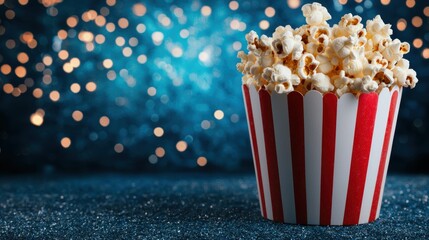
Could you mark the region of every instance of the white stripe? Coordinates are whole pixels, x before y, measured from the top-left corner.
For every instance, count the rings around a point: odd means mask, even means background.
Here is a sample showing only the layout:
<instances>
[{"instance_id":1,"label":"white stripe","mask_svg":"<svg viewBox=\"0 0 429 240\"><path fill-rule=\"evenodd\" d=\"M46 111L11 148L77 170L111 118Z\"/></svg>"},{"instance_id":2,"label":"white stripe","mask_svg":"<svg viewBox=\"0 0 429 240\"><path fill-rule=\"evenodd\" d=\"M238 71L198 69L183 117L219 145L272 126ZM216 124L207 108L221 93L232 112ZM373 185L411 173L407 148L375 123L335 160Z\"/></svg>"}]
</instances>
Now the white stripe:
<instances>
[{"instance_id":1,"label":"white stripe","mask_svg":"<svg viewBox=\"0 0 429 240\"><path fill-rule=\"evenodd\" d=\"M264 136L263 126L261 113L261 109L259 95L255 88L251 86L250 93L254 118L255 129L258 147L259 152L259 156L261 171L263 186L265 201L267 216L268 219L273 220L273 216L271 199L269 183L267 162L265 145Z\"/></svg>"},{"instance_id":2,"label":"white stripe","mask_svg":"<svg viewBox=\"0 0 429 240\"><path fill-rule=\"evenodd\" d=\"M274 128L276 143L276 151L277 155L279 176L283 211L284 222L291 223L296 223L295 203L294 196L292 164L290 139L289 118L288 107L287 94L281 94L273 93L271 96Z\"/></svg>"},{"instance_id":3,"label":"white stripe","mask_svg":"<svg viewBox=\"0 0 429 240\"><path fill-rule=\"evenodd\" d=\"M400 103L401 101L403 88L397 89L399 88L395 86L391 92L393 95L394 91L398 91L398 94L396 106L394 118L392 126L391 134L390 139L388 150L385 167L383 177L380 194L377 210L376 218L380 217L379 216L380 211L381 207L382 199L384 191L385 184L388 167L390 161L390 157L392 148L395 130L396 128L397 118L399 111Z\"/></svg>"},{"instance_id":4,"label":"white stripe","mask_svg":"<svg viewBox=\"0 0 429 240\"><path fill-rule=\"evenodd\" d=\"M383 145L389 110L391 95L389 90L385 87L379 95L376 115L373 135L366 177L364 191L361 208L359 223L368 223L372 205L375 186L376 185L377 177Z\"/></svg>"},{"instance_id":5,"label":"white stripe","mask_svg":"<svg viewBox=\"0 0 429 240\"><path fill-rule=\"evenodd\" d=\"M320 208L321 174L322 138L322 126L323 102L321 93L313 90L305 94L304 101L304 122L305 156L305 171L306 191L307 213L307 224L311 224L315 225L320 224Z\"/></svg>"},{"instance_id":6,"label":"white stripe","mask_svg":"<svg viewBox=\"0 0 429 240\"><path fill-rule=\"evenodd\" d=\"M348 186L352 152L358 104L358 100L352 93L346 93L338 100L336 137L334 167L333 188L331 222L332 225L341 225L343 224L345 208Z\"/></svg>"},{"instance_id":7,"label":"white stripe","mask_svg":"<svg viewBox=\"0 0 429 240\"><path fill-rule=\"evenodd\" d=\"M263 215L263 211L262 210L263 208L261 198L261 190L259 184L258 178L259 178L257 170L255 154L254 153L254 146L255 148L252 138L251 129L249 115L249 107L251 107L252 106L247 106L246 97L244 90L243 91L244 105L245 105L247 120L249 133L253 159L255 174L256 178L256 182L257 186L259 203L260 205L261 215ZM249 87L248 86L244 86L247 87L249 90ZM254 88L252 85L250 88ZM250 97L250 92L249 95Z\"/></svg>"}]
</instances>

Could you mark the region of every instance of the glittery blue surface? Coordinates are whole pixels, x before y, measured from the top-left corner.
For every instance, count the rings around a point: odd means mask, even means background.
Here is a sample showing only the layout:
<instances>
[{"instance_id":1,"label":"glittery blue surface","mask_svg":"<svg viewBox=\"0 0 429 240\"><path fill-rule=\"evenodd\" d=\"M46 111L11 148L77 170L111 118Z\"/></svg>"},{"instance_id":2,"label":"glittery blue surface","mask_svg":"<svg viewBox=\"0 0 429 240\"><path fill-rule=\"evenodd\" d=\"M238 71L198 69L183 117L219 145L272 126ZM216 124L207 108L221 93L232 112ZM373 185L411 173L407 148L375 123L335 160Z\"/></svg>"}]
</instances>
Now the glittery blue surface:
<instances>
[{"instance_id":1,"label":"glittery blue surface","mask_svg":"<svg viewBox=\"0 0 429 240\"><path fill-rule=\"evenodd\" d=\"M373 223L346 227L324 227L281 224L262 219L258 204L255 178L251 175L197 175L193 174L167 175L130 175L104 174L88 176L64 176L50 177L24 176L0 177L0 239L191 239L359 239L429 239L429 176L417 175L388 175L380 218Z\"/></svg>"}]
</instances>

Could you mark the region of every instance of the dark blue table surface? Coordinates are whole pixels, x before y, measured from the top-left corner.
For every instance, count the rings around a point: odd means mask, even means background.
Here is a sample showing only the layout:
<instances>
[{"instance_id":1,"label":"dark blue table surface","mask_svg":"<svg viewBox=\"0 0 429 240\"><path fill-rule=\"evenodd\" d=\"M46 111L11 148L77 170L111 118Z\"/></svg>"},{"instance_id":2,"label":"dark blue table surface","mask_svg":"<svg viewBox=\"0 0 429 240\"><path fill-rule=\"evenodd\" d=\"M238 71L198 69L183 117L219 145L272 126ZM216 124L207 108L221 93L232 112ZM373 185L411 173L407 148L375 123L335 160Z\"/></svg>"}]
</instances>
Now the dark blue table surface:
<instances>
[{"instance_id":1,"label":"dark blue table surface","mask_svg":"<svg viewBox=\"0 0 429 240\"><path fill-rule=\"evenodd\" d=\"M97 174L98 175L41 177L33 176L0 177L0 239L143 239L168 239L172 238L189 239L331 239L395 238L400 239L429 239L429 176L407 175L408 176L392 175L388 176L380 219L373 223L347 227L326 227L293 225L274 223L261 218L258 202L255 178L251 175L197 175L193 174L141 175Z\"/></svg>"}]
</instances>

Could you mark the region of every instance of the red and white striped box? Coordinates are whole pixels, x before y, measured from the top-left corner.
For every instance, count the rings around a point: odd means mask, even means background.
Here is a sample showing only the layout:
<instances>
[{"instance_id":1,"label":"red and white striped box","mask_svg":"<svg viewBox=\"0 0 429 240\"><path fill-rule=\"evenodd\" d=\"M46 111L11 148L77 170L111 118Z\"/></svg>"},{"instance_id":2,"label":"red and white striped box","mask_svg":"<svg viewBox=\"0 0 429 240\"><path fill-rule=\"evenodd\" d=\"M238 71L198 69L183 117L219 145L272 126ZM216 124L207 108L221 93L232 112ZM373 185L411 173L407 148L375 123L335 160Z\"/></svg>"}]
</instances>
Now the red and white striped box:
<instances>
[{"instance_id":1,"label":"red and white striped box","mask_svg":"<svg viewBox=\"0 0 429 240\"><path fill-rule=\"evenodd\" d=\"M384 89L379 93L365 93L357 97L349 92L339 98L331 93L323 94L313 90L304 95L295 91L288 94L270 93L264 89L258 90L243 84L243 92L248 122L262 216L273 221L297 224L320 225L351 225L371 222L377 219L379 215L387 170L402 92L402 88Z\"/></svg>"}]
</instances>

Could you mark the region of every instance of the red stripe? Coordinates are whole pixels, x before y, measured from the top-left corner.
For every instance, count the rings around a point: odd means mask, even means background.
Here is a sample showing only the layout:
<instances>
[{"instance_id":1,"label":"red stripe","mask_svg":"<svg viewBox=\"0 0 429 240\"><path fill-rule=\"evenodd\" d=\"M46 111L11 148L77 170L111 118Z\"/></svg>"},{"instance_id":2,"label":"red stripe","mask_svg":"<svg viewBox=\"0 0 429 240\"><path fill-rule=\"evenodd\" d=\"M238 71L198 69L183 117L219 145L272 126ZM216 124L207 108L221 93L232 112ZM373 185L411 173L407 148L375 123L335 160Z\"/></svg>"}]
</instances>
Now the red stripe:
<instances>
[{"instance_id":1,"label":"red stripe","mask_svg":"<svg viewBox=\"0 0 429 240\"><path fill-rule=\"evenodd\" d=\"M352 154L347 195L344 218L344 225L349 225L358 224L359 222L360 213L363 195L371 146L376 114L377 109L378 97L377 93L369 93L365 94L361 94L359 98L355 131Z\"/></svg>"},{"instance_id":2,"label":"red stripe","mask_svg":"<svg viewBox=\"0 0 429 240\"><path fill-rule=\"evenodd\" d=\"M329 225L331 220L332 199L333 185L334 165L335 153L336 131L337 105L338 100L337 96L331 93L329 93L324 95L323 100L323 115L322 138L322 168L321 172L322 174L321 179L320 220L320 225Z\"/></svg>"},{"instance_id":3,"label":"red stripe","mask_svg":"<svg viewBox=\"0 0 429 240\"><path fill-rule=\"evenodd\" d=\"M256 138L255 126L254 121L253 113L250 96L248 87L245 85L243 85L243 91L244 91L248 117L250 130L251 134L251 140L253 144L254 162L257 178L261 203L261 208L263 213L263 217L267 217L265 200L262 180L261 173L259 155L258 146Z\"/></svg>"},{"instance_id":4,"label":"red stripe","mask_svg":"<svg viewBox=\"0 0 429 240\"><path fill-rule=\"evenodd\" d=\"M294 191L296 215L296 219L298 224L307 224L306 194L305 167L305 153L304 130L304 120L303 101L303 97L300 93L296 92L292 92L288 94L288 104L291 146L292 166L293 175Z\"/></svg>"},{"instance_id":5,"label":"red stripe","mask_svg":"<svg viewBox=\"0 0 429 240\"><path fill-rule=\"evenodd\" d=\"M283 210L281 196L281 192L279 176L277 159L276 148L275 136L272 112L271 97L270 93L262 88L259 92L261 111L264 133L265 148L267 160L268 173L271 197L273 216L273 220L281 222L283 221Z\"/></svg>"},{"instance_id":6,"label":"red stripe","mask_svg":"<svg viewBox=\"0 0 429 240\"><path fill-rule=\"evenodd\" d=\"M386 128L383 145L378 172L373 198L370 215L369 220L370 222L375 220L378 206L378 203L381 196L381 186L384 175L385 168L387 157L388 150L390 142L392 128L396 107L398 95L398 91L395 91L392 96Z\"/></svg>"}]
</instances>

